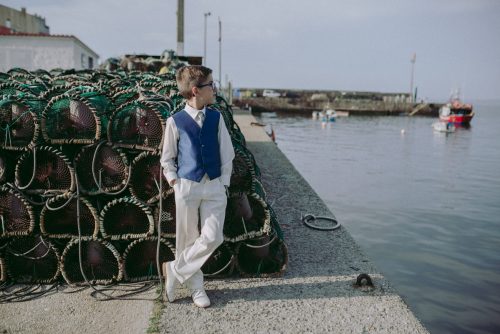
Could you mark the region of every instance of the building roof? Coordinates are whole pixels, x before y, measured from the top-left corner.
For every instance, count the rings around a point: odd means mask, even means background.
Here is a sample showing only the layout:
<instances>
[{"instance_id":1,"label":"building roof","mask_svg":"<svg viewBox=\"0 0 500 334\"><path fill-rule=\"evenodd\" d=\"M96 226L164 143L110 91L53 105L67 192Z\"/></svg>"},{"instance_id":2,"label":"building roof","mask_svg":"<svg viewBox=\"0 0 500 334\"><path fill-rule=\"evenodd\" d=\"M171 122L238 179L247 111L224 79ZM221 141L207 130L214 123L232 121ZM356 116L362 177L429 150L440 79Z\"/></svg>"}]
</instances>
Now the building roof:
<instances>
[{"instance_id":1,"label":"building roof","mask_svg":"<svg viewBox=\"0 0 500 334\"><path fill-rule=\"evenodd\" d=\"M93 53L98 57L98 54L89 47L75 36L74 35L54 34L33 33L17 32L12 32L10 29L3 26L0 26L0 36L19 37L28 37L51 38L63 38L74 39L84 47L89 50Z\"/></svg>"}]
</instances>

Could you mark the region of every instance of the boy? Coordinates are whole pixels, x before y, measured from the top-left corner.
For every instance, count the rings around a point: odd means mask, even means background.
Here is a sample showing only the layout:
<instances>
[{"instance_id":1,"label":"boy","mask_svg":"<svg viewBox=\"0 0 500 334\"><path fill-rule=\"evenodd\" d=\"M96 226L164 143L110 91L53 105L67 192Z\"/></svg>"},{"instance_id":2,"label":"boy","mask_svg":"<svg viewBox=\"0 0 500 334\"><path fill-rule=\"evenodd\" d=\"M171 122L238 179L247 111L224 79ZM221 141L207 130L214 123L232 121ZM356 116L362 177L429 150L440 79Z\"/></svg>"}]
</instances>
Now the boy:
<instances>
[{"instance_id":1,"label":"boy","mask_svg":"<svg viewBox=\"0 0 500 334\"><path fill-rule=\"evenodd\" d=\"M175 301L175 289L179 284L186 283L191 292L192 299L196 306L204 308L210 306L210 301L203 287L203 274L200 268L215 250L223 241L223 226L227 201L226 193L230 182L234 152L230 137L222 116L219 112L206 107L214 102L216 91L211 69L201 66L187 66L177 70L176 79L179 92L187 101L185 108L167 119L161 162L169 185L174 188L176 208L176 252L174 261L163 263L162 267L165 278L165 289L164 298L170 302ZM197 230L200 217L201 231Z\"/></svg>"}]
</instances>

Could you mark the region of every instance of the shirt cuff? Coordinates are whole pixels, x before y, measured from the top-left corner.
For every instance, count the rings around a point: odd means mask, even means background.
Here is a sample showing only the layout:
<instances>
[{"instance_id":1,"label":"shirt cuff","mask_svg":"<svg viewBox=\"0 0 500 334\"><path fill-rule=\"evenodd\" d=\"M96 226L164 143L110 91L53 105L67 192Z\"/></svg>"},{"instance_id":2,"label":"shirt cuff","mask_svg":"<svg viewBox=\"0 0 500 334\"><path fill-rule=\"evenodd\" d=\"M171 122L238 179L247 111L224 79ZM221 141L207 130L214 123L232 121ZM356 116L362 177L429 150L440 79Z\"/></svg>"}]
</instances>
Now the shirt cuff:
<instances>
[{"instance_id":1,"label":"shirt cuff","mask_svg":"<svg viewBox=\"0 0 500 334\"><path fill-rule=\"evenodd\" d=\"M230 184L230 177L232 176L228 175L221 175L221 180L223 185L225 186L229 186Z\"/></svg>"},{"instance_id":2,"label":"shirt cuff","mask_svg":"<svg viewBox=\"0 0 500 334\"><path fill-rule=\"evenodd\" d=\"M168 172L166 173L165 174L165 175L169 184L170 184L172 180L177 179L178 177L176 172Z\"/></svg>"}]
</instances>

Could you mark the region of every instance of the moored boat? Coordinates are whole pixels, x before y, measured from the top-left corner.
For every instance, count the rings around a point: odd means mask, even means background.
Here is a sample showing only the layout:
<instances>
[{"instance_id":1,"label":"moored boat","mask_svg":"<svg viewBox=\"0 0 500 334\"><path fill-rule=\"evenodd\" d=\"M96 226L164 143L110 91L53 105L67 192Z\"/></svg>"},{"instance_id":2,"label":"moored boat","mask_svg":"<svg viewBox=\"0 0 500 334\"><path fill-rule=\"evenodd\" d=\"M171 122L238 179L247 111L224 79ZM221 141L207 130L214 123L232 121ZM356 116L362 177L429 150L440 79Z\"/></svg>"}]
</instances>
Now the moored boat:
<instances>
[{"instance_id":1,"label":"moored boat","mask_svg":"<svg viewBox=\"0 0 500 334\"><path fill-rule=\"evenodd\" d=\"M473 105L460 102L457 98L451 102L441 107L439 111L439 117L441 121L447 123L451 123L455 125L469 125L471 121L474 116Z\"/></svg>"},{"instance_id":2,"label":"moored boat","mask_svg":"<svg viewBox=\"0 0 500 334\"><path fill-rule=\"evenodd\" d=\"M456 128L454 124L452 123L438 122L436 122L432 124L433 129L438 132L444 132L448 133L455 132Z\"/></svg>"}]
</instances>

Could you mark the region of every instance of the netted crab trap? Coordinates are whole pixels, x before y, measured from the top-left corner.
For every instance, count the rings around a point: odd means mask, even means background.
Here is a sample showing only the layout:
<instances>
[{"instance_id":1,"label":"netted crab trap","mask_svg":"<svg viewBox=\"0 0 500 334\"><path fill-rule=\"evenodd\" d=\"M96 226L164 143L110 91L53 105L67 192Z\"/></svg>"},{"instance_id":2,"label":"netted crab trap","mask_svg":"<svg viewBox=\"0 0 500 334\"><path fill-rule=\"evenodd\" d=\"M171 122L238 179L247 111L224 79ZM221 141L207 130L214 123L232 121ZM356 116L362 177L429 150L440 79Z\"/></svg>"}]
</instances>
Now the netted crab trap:
<instances>
[{"instance_id":1,"label":"netted crab trap","mask_svg":"<svg viewBox=\"0 0 500 334\"><path fill-rule=\"evenodd\" d=\"M67 193L47 200L40 214L40 229L42 234L52 238L68 238L80 236L84 236L97 237L99 230L99 216L97 211L88 199L81 197L77 197L75 193ZM79 210L76 206L80 206Z\"/></svg>"},{"instance_id":2,"label":"netted crab trap","mask_svg":"<svg viewBox=\"0 0 500 334\"><path fill-rule=\"evenodd\" d=\"M19 157L22 153L22 151L12 151L8 150L0 149L0 184L7 183L14 183L15 177L15 168L17 161Z\"/></svg>"},{"instance_id":3,"label":"netted crab trap","mask_svg":"<svg viewBox=\"0 0 500 334\"><path fill-rule=\"evenodd\" d=\"M98 144L83 147L75 159L75 167L81 192L90 195L94 195L103 193L114 195L122 192L128 186L131 170L130 165L126 155L118 148L109 143L103 141Z\"/></svg>"},{"instance_id":4,"label":"netted crab trap","mask_svg":"<svg viewBox=\"0 0 500 334\"><path fill-rule=\"evenodd\" d=\"M172 261L175 257L175 252L174 247L170 242L165 239L161 238L158 251L157 253L158 241L158 237L149 237L133 241L126 249L123 256L124 260L124 273L126 281L140 281L158 279L157 258L158 258L160 266L163 262Z\"/></svg>"},{"instance_id":5,"label":"netted crab trap","mask_svg":"<svg viewBox=\"0 0 500 334\"><path fill-rule=\"evenodd\" d=\"M66 156L55 148L47 146L35 147L31 150L24 153L20 158L16 166L15 175L16 187L27 193L38 194L49 193L60 194L68 192L73 192L75 189L75 175L74 170Z\"/></svg>"},{"instance_id":6,"label":"netted crab trap","mask_svg":"<svg viewBox=\"0 0 500 334\"><path fill-rule=\"evenodd\" d=\"M173 192L162 195L161 210L160 214L160 205L158 201L153 208L154 213L155 227L158 226L158 219L161 219L160 226L160 236L168 238L175 238L176 234L176 216L175 195ZM159 217L161 213L161 218Z\"/></svg>"},{"instance_id":7,"label":"netted crab trap","mask_svg":"<svg viewBox=\"0 0 500 334\"><path fill-rule=\"evenodd\" d=\"M0 187L0 238L18 236L26 236L33 233L35 226L35 214L31 205L22 194L6 186Z\"/></svg>"},{"instance_id":8,"label":"netted crab trap","mask_svg":"<svg viewBox=\"0 0 500 334\"><path fill-rule=\"evenodd\" d=\"M162 139L165 128L166 120L170 115L171 106L166 100L160 101L142 100L139 100L124 104L117 108L111 117L108 127L108 140L116 145L120 147L150 151L156 151L161 149Z\"/></svg>"},{"instance_id":9,"label":"netted crab trap","mask_svg":"<svg viewBox=\"0 0 500 334\"><path fill-rule=\"evenodd\" d=\"M0 148L15 150L25 150L34 147L38 142L40 135L39 113L42 106L42 102L33 96L21 94L19 95L4 95L0 100Z\"/></svg>"},{"instance_id":10,"label":"netted crab trap","mask_svg":"<svg viewBox=\"0 0 500 334\"><path fill-rule=\"evenodd\" d=\"M165 176L161 173L160 154L153 152L143 152L134 159L132 166L131 177L129 185L131 194L137 198L149 204L156 202L160 196L160 178L161 176L162 195L167 195L173 193L173 190L168 183Z\"/></svg>"},{"instance_id":11,"label":"netted crab trap","mask_svg":"<svg viewBox=\"0 0 500 334\"><path fill-rule=\"evenodd\" d=\"M271 233L271 215L267 204L261 194L254 192L249 193L241 192L239 193L232 193L228 199L226 210L226 216L224 226L224 236L226 241L235 242Z\"/></svg>"},{"instance_id":12,"label":"netted crab trap","mask_svg":"<svg viewBox=\"0 0 500 334\"><path fill-rule=\"evenodd\" d=\"M257 166L255 162L254 158L250 151L245 147L233 142L235 157L233 161L233 169L231 177L230 190L233 192L250 191L252 188L252 183L256 180L260 180L260 171Z\"/></svg>"},{"instance_id":13,"label":"netted crab trap","mask_svg":"<svg viewBox=\"0 0 500 334\"><path fill-rule=\"evenodd\" d=\"M241 276L257 276L262 277L279 276L283 274L287 267L288 261L288 250L286 244L274 234L270 235L262 235L262 236L240 242L236 247L236 251L237 257L236 266Z\"/></svg>"},{"instance_id":14,"label":"netted crab trap","mask_svg":"<svg viewBox=\"0 0 500 334\"><path fill-rule=\"evenodd\" d=\"M116 282L121 281L123 273L122 270L122 260L120 255L114 246L107 241L95 238L85 237L80 238L75 238L70 241L64 250L61 260L61 271L65 281L69 284L89 283L94 284L110 284Z\"/></svg>"},{"instance_id":15,"label":"netted crab trap","mask_svg":"<svg viewBox=\"0 0 500 334\"><path fill-rule=\"evenodd\" d=\"M150 208L132 197L123 197L109 202L102 210L100 216L100 229L101 233L104 238L110 238L113 240L142 238L154 235L154 220Z\"/></svg>"},{"instance_id":16,"label":"netted crab trap","mask_svg":"<svg viewBox=\"0 0 500 334\"><path fill-rule=\"evenodd\" d=\"M59 264L60 257L56 248L46 239L41 236L27 236L29 237L14 238L8 244L5 251L5 255L6 265L9 277L14 281L18 283L53 283L58 277L60 269Z\"/></svg>"},{"instance_id":17,"label":"netted crab trap","mask_svg":"<svg viewBox=\"0 0 500 334\"><path fill-rule=\"evenodd\" d=\"M227 243L223 243L214 251L210 257L204 264L201 269L205 277L216 278L220 278L227 277L231 276L234 270L235 266L235 257L232 250Z\"/></svg>"},{"instance_id":18,"label":"netted crab trap","mask_svg":"<svg viewBox=\"0 0 500 334\"><path fill-rule=\"evenodd\" d=\"M0 75L0 281L27 282L51 282L57 278L59 265L65 281L69 283L108 284L121 281L123 275L130 281L158 279L157 262L173 261L175 252L176 220L175 194L162 172L160 161L163 137L167 118L184 109L186 101L179 93L175 79L175 71L182 63L169 64L134 58L121 62L116 60L117 71L60 69L32 71L16 68ZM276 215L267 201L258 166L233 115L232 107L220 95L210 107L220 112L229 133L235 152L224 225L224 242L203 265L204 276L217 278L230 276L236 271L245 276L280 274L286 267L287 252ZM171 70L161 74L143 72L143 69L167 66Z\"/></svg>"},{"instance_id":19,"label":"netted crab trap","mask_svg":"<svg viewBox=\"0 0 500 334\"><path fill-rule=\"evenodd\" d=\"M51 99L42 114L41 122L42 128L42 134L45 141L51 144L92 144L99 141L105 134L109 114L113 108L111 101L104 93L91 86L86 86L82 87L76 87L65 93Z\"/></svg>"}]
</instances>

